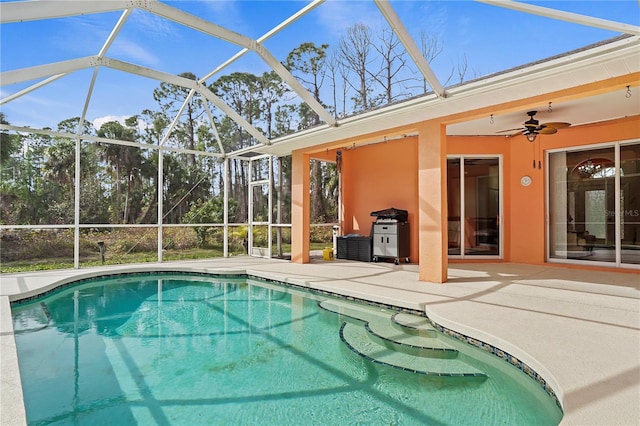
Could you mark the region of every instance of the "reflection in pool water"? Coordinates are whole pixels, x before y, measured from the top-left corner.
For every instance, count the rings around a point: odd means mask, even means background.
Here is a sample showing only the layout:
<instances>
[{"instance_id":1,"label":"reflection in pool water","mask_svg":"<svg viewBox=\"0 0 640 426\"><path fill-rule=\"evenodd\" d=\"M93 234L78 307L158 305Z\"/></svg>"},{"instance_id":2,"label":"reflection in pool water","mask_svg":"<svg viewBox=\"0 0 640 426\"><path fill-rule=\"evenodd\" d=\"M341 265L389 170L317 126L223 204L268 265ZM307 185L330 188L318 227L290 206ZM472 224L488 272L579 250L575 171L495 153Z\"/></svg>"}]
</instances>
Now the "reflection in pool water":
<instances>
[{"instance_id":1,"label":"reflection in pool water","mask_svg":"<svg viewBox=\"0 0 640 426\"><path fill-rule=\"evenodd\" d=\"M483 424L558 425L562 414L553 400L534 381L510 365L478 349L424 327L421 333L411 331L425 319L386 308L357 304L249 278L235 278L180 274L140 274L90 280L12 308L28 420L30 424L275 424L385 424Z\"/></svg>"}]
</instances>

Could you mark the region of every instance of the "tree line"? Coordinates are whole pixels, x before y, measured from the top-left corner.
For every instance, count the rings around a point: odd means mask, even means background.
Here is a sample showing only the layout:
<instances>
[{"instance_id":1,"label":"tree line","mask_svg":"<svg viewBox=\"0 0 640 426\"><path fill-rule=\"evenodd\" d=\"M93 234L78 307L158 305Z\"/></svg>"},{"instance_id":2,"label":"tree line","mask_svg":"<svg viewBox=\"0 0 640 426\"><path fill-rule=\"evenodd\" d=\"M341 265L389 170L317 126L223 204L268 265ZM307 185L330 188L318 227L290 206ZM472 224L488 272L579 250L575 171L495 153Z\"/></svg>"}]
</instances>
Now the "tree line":
<instances>
[{"instance_id":1,"label":"tree line","mask_svg":"<svg viewBox=\"0 0 640 426\"><path fill-rule=\"evenodd\" d=\"M153 224L158 222L158 199L162 197L162 223L221 223L223 219L223 161L220 157L181 152L161 151L138 146L81 140L80 148L80 224ZM429 88L425 80L415 71L396 35L390 30L375 32L364 24L356 24L346 30L336 47L305 42L291 51L283 63L295 78L336 118L375 108L427 92ZM0 223L7 225L20 224L74 224L76 143L74 139L42 134L21 134L2 131L0 135ZM164 146L211 153L230 152L253 146L256 142L251 134L227 115L211 109L206 101L186 88L163 82L152 93L158 109L146 109L123 122L110 121L97 128L76 116L60 122L55 130L62 133L88 135L155 146ZM320 124L319 115L298 98L273 70L257 75L246 72L236 72L220 77L207 87L251 125L271 139ZM229 223L245 223L248 218L249 175L266 178L270 167L276 179L273 190L277 200L273 215L283 223L290 223L290 157L282 157L274 164L262 161L250 162L235 158L229 160ZM337 216L338 184L335 164L313 161L311 167L311 220L315 223L333 223ZM443 44L434 37L421 33L419 44L427 60L431 61L442 52ZM266 210L266 194L260 194L252 198L257 212ZM457 66L458 80L464 80L467 69L466 62ZM163 152L162 165L162 186L158 185L159 152ZM193 73L185 72L180 77L197 80ZM0 121L4 124L11 124L1 112ZM177 114L180 118L170 127ZM455 73L453 66L449 81Z\"/></svg>"}]
</instances>

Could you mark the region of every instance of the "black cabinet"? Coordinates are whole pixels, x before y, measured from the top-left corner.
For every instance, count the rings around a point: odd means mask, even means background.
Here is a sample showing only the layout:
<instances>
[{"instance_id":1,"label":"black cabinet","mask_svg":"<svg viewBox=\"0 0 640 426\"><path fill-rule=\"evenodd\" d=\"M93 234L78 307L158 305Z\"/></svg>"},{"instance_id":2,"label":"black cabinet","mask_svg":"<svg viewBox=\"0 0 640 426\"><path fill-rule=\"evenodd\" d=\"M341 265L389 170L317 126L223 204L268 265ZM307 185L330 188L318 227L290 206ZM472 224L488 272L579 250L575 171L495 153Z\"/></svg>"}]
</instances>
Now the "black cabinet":
<instances>
[{"instance_id":1,"label":"black cabinet","mask_svg":"<svg viewBox=\"0 0 640 426\"><path fill-rule=\"evenodd\" d=\"M363 236L339 236L337 239L337 259L343 259L370 262L372 257L371 238Z\"/></svg>"}]
</instances>

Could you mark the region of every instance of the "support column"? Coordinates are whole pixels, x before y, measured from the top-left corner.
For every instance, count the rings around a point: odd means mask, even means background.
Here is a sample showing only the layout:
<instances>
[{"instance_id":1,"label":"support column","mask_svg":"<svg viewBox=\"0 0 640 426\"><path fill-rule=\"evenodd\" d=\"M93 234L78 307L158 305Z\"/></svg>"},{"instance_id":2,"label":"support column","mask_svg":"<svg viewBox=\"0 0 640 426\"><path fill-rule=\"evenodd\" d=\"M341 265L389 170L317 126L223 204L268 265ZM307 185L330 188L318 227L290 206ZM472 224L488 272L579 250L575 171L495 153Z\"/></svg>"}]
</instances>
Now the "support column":
<instances>
[{"instance_id":1,"label":"support column","mask_svg":"<svg viewBox=\"0 0 640 426\"><path fill-rule=\"evenodd\" d=\"M291 211L291 223L292 227L291 232L291 261L297 263L309 263L310 239L310 159L308 155L300 151L294 151L292 154L292 166Z\"/></svg>"},{"instance_id":2,"label":"support column","mask_svg":"<svg viewBox=\"0 0 640 426\"><path fill-rule=\"evenodd\" d=\"M445 126L438 122L426 122L419 129L418 152L419 232L419 280L440 283L446 283L448 274L447 225L446 137Z\"/></svg>"}]
</instances>

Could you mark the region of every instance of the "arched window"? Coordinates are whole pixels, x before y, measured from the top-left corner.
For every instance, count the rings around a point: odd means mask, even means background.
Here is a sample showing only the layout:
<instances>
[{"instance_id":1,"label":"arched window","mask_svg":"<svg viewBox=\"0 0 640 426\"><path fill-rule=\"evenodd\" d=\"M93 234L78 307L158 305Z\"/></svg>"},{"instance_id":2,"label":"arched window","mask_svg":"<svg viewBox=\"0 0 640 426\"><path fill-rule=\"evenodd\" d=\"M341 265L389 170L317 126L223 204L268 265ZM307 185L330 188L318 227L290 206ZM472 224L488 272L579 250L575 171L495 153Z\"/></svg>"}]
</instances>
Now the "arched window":
<instances>
[{"instance_id":1,"label":"arched window","mask_svg":"<svg viewBox=\"0 0 640 426\"><path fill-rule=\"evenodd\" d=\"M615 177L615 163L611 160L604 158L596 158L594 159L588 159L576 165L572 170L572 174L575 174L582 179L599 178L606 178ZM622 169L621 174L622 176Z\"/></svg>"}]
</instances>

